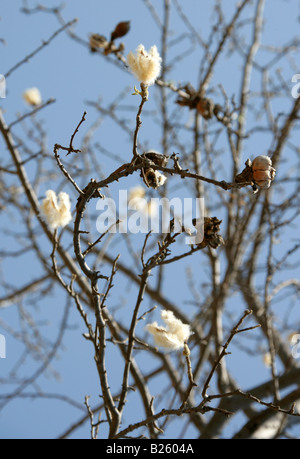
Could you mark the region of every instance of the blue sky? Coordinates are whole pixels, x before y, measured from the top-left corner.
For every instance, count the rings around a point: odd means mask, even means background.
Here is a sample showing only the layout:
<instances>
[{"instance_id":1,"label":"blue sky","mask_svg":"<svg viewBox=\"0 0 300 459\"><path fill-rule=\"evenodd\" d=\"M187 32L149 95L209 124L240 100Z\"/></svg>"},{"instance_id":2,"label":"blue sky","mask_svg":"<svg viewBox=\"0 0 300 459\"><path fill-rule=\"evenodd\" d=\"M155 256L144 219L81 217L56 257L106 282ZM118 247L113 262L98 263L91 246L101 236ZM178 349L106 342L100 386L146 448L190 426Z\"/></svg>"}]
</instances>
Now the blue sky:
<instances>
[{"instance_id":1,"label":"blue sky","mask_svg":"<svg viewBox=\"0 0 300 459\"><path fill-rule=\"evenodd\" d=\"M7 123L14 121L17 115L28 110L21 97L26 88L35 86L40 89L44 100L55 97L56 103L44 109L40 116L44 123L50 154L55 143L67 144L85 109L89 114L78 139L80 139L96 119L95 110L87 101L96 102L100 96L103 105L108 104L124 91L126 92L122 105L134 108L139 100L131 95L136 80L126 70L106 63L103 58L90 53L63 33L40 53L13 73L7 80L7 98L0 101ZM142 42L147 49L155 43L160 48L159 28L141 0L121 1L67 0L63 15L67 21L77 18L76 33L86 39L90 33L109 34L119 21L131 20L131 29L126 38L126 50L134 49ZM44 392L66 394L82 405L86 394L92 395L91 404L99 404L96 369L93 362L91 345L81 337L85 330L72 304L69 311L68 330L63 340L63 347L53 362L53 370L40 377L38 381ZM29 397L10 402L0 415L0 438L53 438L64 432L65 428L80 416L80 411L66 403L55 400L32 401ZM38 13L30 15L21 14L22 1L7 2L2 1L0 38L5 38L6 45L0 44L0 74L4 74L56 31L59 25L52 15ZM258 53L257 61L262 65L270 59L269 46L280 47L299 31L300 1L271 0L266 2L264 31L262 41L267 46ZM34 305L32 311L36 308L38 321L43 324L45 336L54 341L67 304L62 291L56 288L43 304ZM229 97L237 93L240 76L241 61L234 55L221 58L216 67L211 84L216 100L222 97L216 86L221 82ZM96 132L96 140L125 162L131 159L131 137L121 132L117 136L114 123L105 119ZM257 383L257 371L262 381L269 377L269 372L258 359L245 360L242 350L235 349L231 362L232 371L247 388ZM140 138L147 147L159 150L161 146L161 130L155 104L157 97L156 88L150 88L150 99L145 110ZM184 12L198 32L206 39L210 31L210 21L217 21L209 7L210 1L185 0ZM178 63L168 77L179 85L189 81L197 88L201 53L196 45L190 55ZM186 265L172 266L164 288L177 303L193 312L190 290L180 288L180 279L185 275ZM111 308L120 308L120 317L126 317L127 309L136 296L136 287L120 275L117 294L112 299ZM24 265L16 266L11 259L6 266L5 277L21 285L36 276L37 265L24 257ZM243 161L257 154L265 154L270 147L270 138L262 133L258 133L245 142ZM7 360L0 360L0 379L11 370L22 350L21 345L9 335L7 339ZM291 77L298 71L299 55L295 55L293 60L281 68L283 79L288 88L292 88ZM108 345L111 357L108 370L117 392L121 369L114 364L118 356L113 347ZM13 326L18 319L18 313L12 307L1 311L0 318ZM103 156L101 172L106 175L119 166L118 161ZM175 38L178 29L188 33L175 10L171 17L171 30ZM171 49L169 57L170 62L188 49L188 44L183 35L181 44ZM140 179L135 176L111 189L112 196L117 196L118 187L130 187L140 183ZM294 101L286 97L274 102L274 110L288 109ZM225 16L229 19L235 11L236 1L226 0ZM254 68L251 90L258 90L261 84L258 73ZM76 432L76 437L88 438L89 430L86 424ZM189 112L183 109L179 116L182 123L189 123ZM30 362L24 369L27 376L38 367ZM148 364L144 351L137 359L141 366ZM158 15L162 19L162 1L156 1ZM135 122L135 112L132 110L132 119L126 121L132 130ZM50 182L39 188L39 199L43 196ZM192 263L192 271L197 272L199 262L197 258ZM233 304L233 316L240 305L237 297ZM6 164L6 152L1 148L1 163ZM8 235L5 244L13 248L13 238ZM14 132L23 136L22 126L17 126ZM29 169L29 176L33 177L37 170L33 167ZM171 189L175 194L178 186L172 181ZM1 226L6 224L6 217L1 215ZM58 5L52 0L47 2L48 7ZM278 255L285 250L286 246L282 245L278 250ZM118 252L120 245L116 244L111 251ZM152 305L147 299L143 310ZM175 420L173 432L179 431ZM29 6L35 6L35 1L28 1ZM227 149L221 141L219 149ZM250 124L256 116L250 114ZM229 175L220 179L231 180ZM61 182L57 181L54 186L59 187ZM181 193L187 193L186 189L181 188ZM252 16L248 8L247 18ZM298 322L300 314L294 314ZM295 226L294 238L298 234ZM288 157L286 167L290 167Z\"/></svg>"}]
</instances>

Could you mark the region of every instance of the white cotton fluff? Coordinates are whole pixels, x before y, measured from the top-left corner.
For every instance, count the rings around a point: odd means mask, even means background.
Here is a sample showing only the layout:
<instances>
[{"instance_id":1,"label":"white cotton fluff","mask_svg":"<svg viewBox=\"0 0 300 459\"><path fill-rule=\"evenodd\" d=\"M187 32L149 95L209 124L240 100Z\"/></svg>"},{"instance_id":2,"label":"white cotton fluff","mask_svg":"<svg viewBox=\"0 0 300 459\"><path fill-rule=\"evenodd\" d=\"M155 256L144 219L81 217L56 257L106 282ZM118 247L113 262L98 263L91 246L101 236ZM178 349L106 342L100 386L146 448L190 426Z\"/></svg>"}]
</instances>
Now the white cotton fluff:
<instances>
[{"instance_id":1,"label":"white cotton fluff","mask_svg":"<svg viewBox=\"0 0 300 459\"><path fill-rule=\"evenodd\" d=\"M153 336L156 345L173 350L177 350L183 348L185 343L191 335L191 330L189 325L183 324L180 320L175 318L173 312L165 310L161 311L161 317L165 323L167 327L158 326L157 322L152 323L147 325L146 328Z\"/></svg>"},{"instance_id":2,"label":"white cotton fluff","mask_svg":"<svg viewBox=\"0 0 300 459\"><path fill-rule=\"evenodd\" d=\"M57 199L56 193L52 190L48 190L46 193L46 197L43 202L41 206L41 210L47 222L52 229L56 229L59 227L64 227L70 223L72 219L71 210L71 204L69 194L62 192L59 195L59 199Z\"/></svg>"},{"instance_id":3,"label":"white cotton fluff","mask_svg":"<svg viewBox=\"0 0 300 459\"><path fill-rule=\"evenodd\" d=\"M41 104L42 102L42 97L40 92L38 88L33 87L26 90L23 94L23 98L25 102L29 105L33 106L37 106Z\"/></svg>"},{"instance_id":4,"label":"white cotton fluff","mask_svg":"<svg viewBox=\"0 0 300 459\"><path fill-rule=\"evenodd\" d=\"M127 57L127 62L131 71L136 78L141 83L148 86L153 85L160 74L161 70L161 62L162 60L155 45L150 48L149 52L147 52L141 43L137 48L135 53L130 52Z\"/></svg>"}]
</instances>

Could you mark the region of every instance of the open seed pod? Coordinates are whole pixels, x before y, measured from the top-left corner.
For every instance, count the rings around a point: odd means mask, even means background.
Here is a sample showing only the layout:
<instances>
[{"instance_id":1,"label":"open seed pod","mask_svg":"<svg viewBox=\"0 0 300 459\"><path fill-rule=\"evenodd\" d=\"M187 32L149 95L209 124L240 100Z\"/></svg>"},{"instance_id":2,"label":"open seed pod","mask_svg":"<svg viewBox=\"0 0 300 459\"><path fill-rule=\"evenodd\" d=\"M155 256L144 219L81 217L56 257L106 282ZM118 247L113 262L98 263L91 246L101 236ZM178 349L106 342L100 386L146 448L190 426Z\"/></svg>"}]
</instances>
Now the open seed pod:
<instances>
[{"instance_id":1,"label":"open seed pod","mask_svg":"<svg viewBox=\"0 0 300 459\"><path fill-rule=\"evenodd\" d=\"M252 168L253 180L256 185L263 189L268 189L270 186L272 181L275 177L276 171L272 166L272 161L270 157L262 155L255 157L252 163Z\"/></svg>"},{"instance_id":2,"label":"open seed pod","mask_svg":"<svg viewBox=\"0 0 300 459\"><path fill-rule=\"evenodd\" d=\"M189 97L185 97L181 96L177 99L176 103L182 106L187 106L191 109L195 109L207 120L212 118L214 114L215 105L212 99L204 97L195 91L195 90L191 85L187 85L184 89L186 93Z\"/></svg>"},{"instance_id":3,"label":"open seed pod","mask_svg":"<svg viewBox=\"0 0 300 459\"><path fill-rule=\"evenodd\" d=\"M151 188L156 189L163 185L166 182L167 178L162 174L158 171L151 168L146 168L142 170L142 176L146 185Z\"/></svg>"},{"instance_id":4,"label":"open seed pod","mask_svg":"<svg viewBox=\"0 0 300 459\"><path fill-rule=\"evenodd\" d=\"M158 166L164 167L168 164L169 158L169 157L156 152L148 151L150 152L145 153L144 156Z\"/></svg>"},{"instance_id":5,"label":"open seed pod","mask_svg":"<svg viewBox=\"0 0 300 459\"><path fill-rule=\"evenodd\" d=\"M220 220L216 217L204 217L204 228L200 228L199 225L202 224L202 220L196 220L198 219L193 219L192 223L199 231L203 231L203 241L199 245L204 247L209 246L215 249L220 246L225 244L224 240L222 236L218 234L220 230L220 226L223 220Z\"/></svg>"},{"instance_id":6,"label":"open seed pod","mask_svg":"<svg viewBox=\"0 0 300 459\"><path fill-rule=\"evenodd\" d=\"M95 52L100 48L104 48L108 45L108 41L107 40L103 35L97 34L91 34L89 40L90 48L91 52Z\"/></svg>"},{"instance_id":7,"label":"open seed pod","mask_svg":"<svg viewBox=\"0 0 300 459\"><path fill-rule=\"evenodd\" d=\"M191 109L192 109L196 108L196 104L197 104L196 98L197 94L196 91L191 84L188 84L182 88L186 94L186 96L184 95L180 95L176 101L177 104L183 106L187 106Z\"/></svg>"},{"instance_id":8,"label":"open seed pod","mask_svg":"<svg viewBox=\"0 0 300 459\"><path fill-rule=\"evenodd\" d=\"M270 187L271 183L275 177L276 171L272 166L272 161L270 157L262 155L255 158L252 162L248 158L245 164L246 166L244 170L234 178L236 183L244 184L244 186L252 184L252 187L256 193L259 188L263 189L267 189Z\"/></svg>"},{"instance_id":9,"label":"open seed pod","mask_svg":"<svg viewBox=\"0 0 300 459\"><path fill-rule=\"evenodd\" d=\"M164 184L167 179L163 174L156 170L150 167L146 167L141 169L141 175L147 187L150 187L156 189ZM166 167L169 160L169 157L153 151L149 151L142 156L148 159L156 165L162 167Z\"/></svg>"},{"instance_id":10,"label":"open seed pod","mask_svg":"<svg viewBox=\"0 0 300 459\"><path fill-rule=\"evenodd\" d=\"M207 120L212 118L214 113L214 108L215 106L213 101L211 100L213 99L205 98L198 98L198 103L197 101L196 107L197 111Z\"/></svg>"}]
</instances>

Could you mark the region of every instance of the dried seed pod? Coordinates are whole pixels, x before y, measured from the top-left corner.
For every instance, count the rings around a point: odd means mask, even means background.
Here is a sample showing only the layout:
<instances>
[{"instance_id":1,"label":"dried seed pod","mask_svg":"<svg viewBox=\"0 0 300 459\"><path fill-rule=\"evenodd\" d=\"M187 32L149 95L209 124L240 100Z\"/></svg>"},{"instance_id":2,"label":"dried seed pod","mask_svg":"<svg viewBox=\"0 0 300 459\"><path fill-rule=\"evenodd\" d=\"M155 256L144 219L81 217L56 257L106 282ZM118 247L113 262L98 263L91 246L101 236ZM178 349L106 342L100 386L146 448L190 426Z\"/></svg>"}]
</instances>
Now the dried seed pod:
<instances>
[{"instance_id":1,"label":"dried seed pod","mask_svg":"<svg viewBox=\"0 0 300 459\"><path fill-rule=\"evenodd\" d=\"M90 47L91 52L95 52L100 48L105 48L108 44L107 40L103 35L97 34L91 34L90 37L89 41Z\"/></svg>"},{"instance_id":2,"label":"dried seed pod","mask_svg":"<svg viewBox=\"0 0 300 459\"><path fill-rule=\"evenodd\" d=\"M125 35L129 32L130 28L130 21L123 21L119 23L118 23L114 30L111 34L111 41L116 40L114 39L122 37Z\"/></svg>"},{"instance_id":3,"label":"dried seed pod","mask_svg":"<svg viewBox=\"0 0 300 459\"><path fill-rule=\"evenodd\" d=\"M206 240L209 246L212 248L216 249L222 245L226 244L222 236L218 234L214 234L213 237L210 238Z\"/></svg>"},{"instance_id":4,"label":"dried seed pod","mask_svg":"<svg viewBox=\"0 0 300 459\"><path fill-rule=\"evenodd\" d=\"M204 97L204 93L197 93L194 88L190 85L186 85L183 89L184 89L187 95L187 97L181 96L177 99L176 103L182 106L187 106L191 109L195 109L206 119L211 119L214 114L218 113L222 108L218 105L216 107L212 99Z\"/></svg>"},{"instance_id":5,"label":"dried seed pod","mask_svg":"<svg viewBox=\"0 0 300 459\"><path fill-rule=\"evenodd\" d=\"M212 118L214 113L214 108L215 106L213 101L211 100L213 99L205 98L199 98L196 107L197 111L207 120Z\"/></svg>"},{"instance_id":6,"label":"dried seed pod","mask_svg":"<svg viewBox=\"0 0 300 459\"><path fill-rule=\"evenodd\" d=\"M187 106L191 109L192 109L196 108L197 100L197 93L196 91L191 84L188 84L182 88L186 94L186 96L184 95L180 95L176 101L177 104L183 106Z\"/></svg>"},{"instance_id":7,"label":"dried seed pod","mask_svg":"<svg viewBox=\"0 0 300 459\"><path fill-rule=\"evenodd\" d=\"M150 167L145 167L141 169L141 176L147 186L156 189L164 184L167 179L164 175L159 172L160 171L155 170L149 166ZM162 167L166 167L169 160L169 157L153 151L148 152L143 154L141 158L142 160L142 157L146 158L156 165Z\"/></svg>"},{"instance_id":8,"label":"dried seed pod","mask_svg":"<svg viewBox=\"0 0 300 459\"><path fill-rule=\"evenodd\" d=\"M253 183L253 176L252 167L252 163L249 158L245 163L245 169L239 174L235 177L235 183L245 184L249 184Z\"/></svg>"},{"instance_id":9,"label":"dried seed pod","mask_svg":"<svg viewBox=\"0 0 300 459\"><path fill-rule=\"evenodd\" d=\"M253 180L256 185L263 189L268 189L270 186L272 181L275 177L276 171L272 166L272 161L270 157L262 155L255 157L252 163L252 168Z\"/></svg>"},{"instance_id":10,"label":"dried seed pod","mask_svg":"<svg viewBox=\"0 0 300 459\"><path fill-rule=\"evenodd\" d=\"M204 232L207 237L219 232L220 230L220 226L222 222L222 220L218 220L218 218L216 217L208 218L210 217L205 217L204 220Z\"/></svg>"},{"instance_id":11,"label":"dried seed pod","mask_svg":"<svg viewBox=\"0 0 300 459\"><path fill-rule=\"evenodd\" d=\"M260 156L255 157L253 161L252 160L252 165L253 169L260 169L260 168L264 169L268 167L272 166L272 161L270 157L264 155L260 155Z\"/></svg>"},{"instance_id":12,"label":"dried seed pod","mask_svg":"<svg viewBox=\"0 0 300 459\"><path fill-rule=\"evenodd\" d=\"M220 230L220 226L223 220L220 220L216 217L204 217L204 223L203 234L204 232L203 241L198 245L202 245L204 249L204 247L209 246L215 249L221 245L225 244L224 240L221 235L218 234ZM193 219L192 223L197 229L199 222L197 219ZM202 219L199 223L202 224Z\"/></svg>"},{"instance_id":13,"label":"dried seed pod","mask_svg":"<svg viewBox=\"0 0 300 459\"><path fill-rule=\"evenodd\" d=\"M195 104L194 100L192 100L188 98L181 97L176 100L176 103L181 106L187 106L191 109L193 109L195 108Z\"/></svg>"},{"instance_id":14,"label":"dried seed pod","mask_svg":"<svg viewBox=\"0 0 300 459\"><path fill-rule=\"evenodd\" d=\"M151 168L146 168L142 170L142 176L146 185L149 187L156 189L163 185L167 181L167 177L162 174L158 171Z\"/></svg>"},{"instance_id":15,"label":"dried seed pod","mask_svg":"<svg viewBox=\"0 0 300 459\"><path fill-rule=\"evenodd\" d=\"M168 156L160 154L160 153L150 151L144 154L144 156L150 160L156 165L159 166L164 167L168 164L169 158Z\"/></svg>"}]
</instances>

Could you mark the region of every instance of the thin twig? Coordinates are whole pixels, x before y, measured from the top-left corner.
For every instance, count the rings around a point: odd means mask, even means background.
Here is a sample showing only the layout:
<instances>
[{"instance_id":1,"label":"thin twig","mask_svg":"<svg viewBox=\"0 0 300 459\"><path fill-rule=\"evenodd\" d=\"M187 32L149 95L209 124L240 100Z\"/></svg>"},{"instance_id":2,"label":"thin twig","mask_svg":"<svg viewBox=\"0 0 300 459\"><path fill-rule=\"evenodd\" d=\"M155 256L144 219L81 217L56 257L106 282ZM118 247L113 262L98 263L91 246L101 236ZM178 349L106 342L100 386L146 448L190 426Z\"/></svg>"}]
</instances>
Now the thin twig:
<instances>
[{"instance_id":1,"label":"thin twig","mask_svg":"<svg viewBox=\"0 0 300 459\"><path fill-rule=\"evenodd\" d=\"M133 138L133 158L137 158L139 156L138 151L138 135L140 128L142 124L141 117L141 115L143 108L144 105L147 100L147 98L141 92L141 95L142 99L137 113L136 120L136 126Z\"/></svg>"},{"instance_id":2,"label":"thin twig","mask_svg":"<svg viewBox=\"0 0 300 459\"><path fill-rule=\"evenodd\" d=\"M67 156L71 153L73 152L76 153L80 152L82 150L75 150L73 147L73 142L75 137L78 132L81 125L86 119L87 112L85 111L83 115L81 120L80 121L71 137L70 144L68 150Z\"/></svg>"},{"instance_id":3,"label":"thin twig","mask_svg":"<svg viewBox=\"0 0 300 459\"><path fill-rule=\"evenodd\" d=\"M61 145L55 144L54 147L54 153L56 161L58 166L61 170L65 176L70 182L74 187L79 194L84 194L80 187L78 186L76 182L71 176L62 163L58 154L59 149L64 149Z\"/></svg>"},{"instance_id":4,"label":"thin twig","mask_svg":"<svg viewBox=\"0 0 300 459\"><path fill-rule=\"evenodd\" d=\"M190 350L186 342L184 345L184 349L183 353L185 357L187 366L187 372L189 380L189 386L180 408L180 410L184 408L188 400L190 395L193 388L197 386L197 384L195 383L193 375L191 362L190 357Z\"/></svg>"},{"instance_id":5,"label":"thin twig","mask_svg":"<svg viewBox=\"0 0 300 459\"><path fill-rule=\"evenodd\" d=\"M240 326L246 318L247 317L252 314L252 310L246 310L241 318L238 322L237 324L232 330L228 339L223 347L223 349L213 365L211 370L205 382L202 392L202 396L204 400L207 398L207 390L209 386L211 380L215 372L217 367L222 359L227 353L227 349L229 345L234 337L238 332ZM256 326L252 328L255 328L261 326L259 325Z\"/></svg>"},{"instance_id":6,"label":"thin twig","mask_svg":"<svg viewBox=\"0 0 300 459\"><path fill-rule=\"evenodd\" d=\"M11 123L10 124L8 127L8 129L10 129L17 124L21 122L28 117L30 117L34 115L41 110L46 107L56 102L56 99L52 98L50 99L36 108L30 112L23 115L19 118Z\"/></svg>"},{"instance_id":7,"label":"thin twig","mask_svg":"<svg viewBox=\"0 0 300 459\"><path fill-rule=\"evenodd\" d=\"M102 234L101 235L94 243L90 243L88 248L82 253L83 257L87 257L86 256L98 243L102 241L102 240L114 227L119 225L120 224L120 220L117 220L117 222L113 224Z\"/></svg>"},{"instance_id":8,"label":"thin twig","mask_svg":"<svg viewBox=\"0 0 300 459\"><path fill-rule=\"evenodd\" d=\"M11 68L4 76L7 78L16 70L23 64L28 62L38 53L46 46L48 45L62 32L76 23L79 19L75 18L62 26L62 27L52 34L50 38L49 39L45 41L31 53Z\"/></svg>"}]
</instances>

